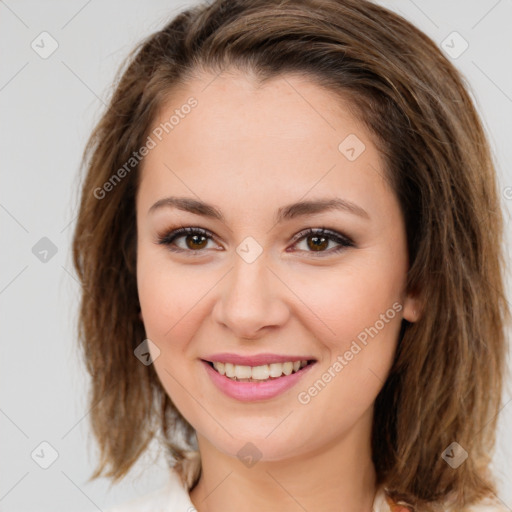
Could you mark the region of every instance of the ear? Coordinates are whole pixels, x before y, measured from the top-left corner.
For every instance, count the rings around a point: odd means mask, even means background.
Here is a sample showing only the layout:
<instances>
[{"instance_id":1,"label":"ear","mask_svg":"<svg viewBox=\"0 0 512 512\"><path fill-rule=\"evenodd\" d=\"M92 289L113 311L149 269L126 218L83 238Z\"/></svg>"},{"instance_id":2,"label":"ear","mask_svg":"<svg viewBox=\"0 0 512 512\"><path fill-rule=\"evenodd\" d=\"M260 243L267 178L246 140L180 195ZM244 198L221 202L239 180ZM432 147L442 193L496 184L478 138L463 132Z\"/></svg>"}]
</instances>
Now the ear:
<instances>
[{"instance_id":1,"label":"ear","mask_svg":"<svg viewBox=\"0 0 512 512\"><path fill-rule=\"evenodd\" d=\"M419 294L407 294L403 303L403 318L412 323L416 322L421 318L424 307L423 302Z\"/></svg>"}]
</instances>

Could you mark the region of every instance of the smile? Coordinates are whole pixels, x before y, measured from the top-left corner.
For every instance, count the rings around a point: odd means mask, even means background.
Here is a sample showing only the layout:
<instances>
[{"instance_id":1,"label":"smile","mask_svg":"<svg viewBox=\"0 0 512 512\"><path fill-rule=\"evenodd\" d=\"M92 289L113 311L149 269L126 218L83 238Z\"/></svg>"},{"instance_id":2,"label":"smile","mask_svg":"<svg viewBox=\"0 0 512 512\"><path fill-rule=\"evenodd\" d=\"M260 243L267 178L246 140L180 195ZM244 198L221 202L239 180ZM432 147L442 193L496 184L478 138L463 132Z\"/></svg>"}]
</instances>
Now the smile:
<instances>
[{"instance_id":1,"label":"smile","mask_svg":"<svg viewBox=\"0 0 512 512\"><path fill-rule=\"evenodd\" d=\"M225 395L233 399L244 402L268 400L282 394L296 385L311 368L316 364L316 359L302 356L282 356L267 354L246 357L233 354L217 354L201 360L206 372L214 386Z\"/></svg>"},{"instance_id":2,"label":"smile","mask_svg":"<svg viewBox=\"0 0 512 512\"><path fill-rule=\"evenodd\" d=\"M302 368L308 365L308 360L302 360L298 361L289 361L282 363L279 362L256 366L251 366L220 362L215 362L211 363L212 367L220 374L232 380L242 382L247 382L262 381L279 378L283 376L287 376L297 372Z\"/></svg>"}]
</instances>

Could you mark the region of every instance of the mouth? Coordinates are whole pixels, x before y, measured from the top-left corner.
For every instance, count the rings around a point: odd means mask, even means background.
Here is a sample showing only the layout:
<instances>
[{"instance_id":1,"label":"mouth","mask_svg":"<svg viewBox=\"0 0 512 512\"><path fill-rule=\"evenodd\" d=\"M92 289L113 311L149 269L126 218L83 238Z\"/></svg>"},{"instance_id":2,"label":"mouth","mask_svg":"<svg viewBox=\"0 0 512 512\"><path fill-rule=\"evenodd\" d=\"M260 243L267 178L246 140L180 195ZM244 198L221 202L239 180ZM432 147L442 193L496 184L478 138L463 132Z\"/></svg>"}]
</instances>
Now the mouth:
<instances>
[{"instance_id":1,"label":"mouth","mask_svg":"<svg viewBox=\"0 0 512 512\"><path fill-rule=\"evenodd\" d=\"M282 362L273 362L266 364L262 364L255 366L236 364L223 361L214 361L202 360L207 364L216 372L221 375L232 381L239 382L267 382L302 372L308 367L315 363L316 359L302 359Z\"/></svg>"}]
</instances>

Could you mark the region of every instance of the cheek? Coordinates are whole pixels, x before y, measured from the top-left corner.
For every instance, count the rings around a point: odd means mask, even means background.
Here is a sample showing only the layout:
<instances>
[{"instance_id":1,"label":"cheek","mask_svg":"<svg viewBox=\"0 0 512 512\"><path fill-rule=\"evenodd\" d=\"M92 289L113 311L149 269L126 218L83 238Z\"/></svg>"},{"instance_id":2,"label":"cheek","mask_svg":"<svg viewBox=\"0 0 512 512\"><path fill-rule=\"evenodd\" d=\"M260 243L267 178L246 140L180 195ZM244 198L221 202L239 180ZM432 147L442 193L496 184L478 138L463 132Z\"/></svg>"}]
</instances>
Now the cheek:
<instances>
[{"instance_id":1,"label":"cheek","mask_svg":"<svg viewBox=\"0 0 512 512\"><path fill-rule=\"evenodd\" d=\"M200 303L202 296L214 285L215 281L211 273L200 270L199 265L185 271L171 262L163 254L156 254L152 251L141 248L137 262L137 282L139 298L146 331L149 338L153 337L161 343L166 342L172 342L174 347L187 337L186 333L193 324L192 320Z\"/></svg>"},{"instance_id":2,"label":"cheek","mask_svg":"<svg viewBox=\"0 0 512 512\"><path fill-rule=\"evenodd\" d=\"M209 279L198 280L191 277L189 272L185 273L172 264L163 256L142 247L138 254L137 267L137 280L139 297L146 335L158 348L158 356L153 355L154 367L162 385L174 404L185 417L195 423L196 410L186 389L193 391L195 396L197 392L193 390L190 368L183 362L190 357L186 350L197 329L197 318L201 305L200 299L213 284L208 285Z\"/></svg>"},{"instance_id":3,"label":"cheek","mask_svg":"<svg viewBox=\"0 0 512 512\"><path fill-rule=\"evenodd\" d=\"M325 355L314 375L306 379L297 393L296 400L302 413L315 418L309 420L328 436L347 429L370 408L386 380L393 362L402 321L399 280L387 282L383 280L375 281L366 273L354 274L349 277L341 277L327 288L317 281L314 286L308 286L308 305L319 315L306 328L318 336ZM325 289L331 290L327 295Z\"/></svg>"},{"instance_id":4,"label":"cheek","mask_svg":"<svg viewBox=\"0 0 512 512\"><path fill-rule=\"evenodd\" d=\"M291 272L283 276L283 281L292 283L294 292L300 300L295 301L295 314L303 321L307 322L306 328L315 334L324 345L337 352L345 350L352 340L359 338L364 341L366 329L377 324L380 338L388 337L392 338L400 324L405 273L405 267L396 259L395 264L383 265L382 258L375 253L369 255L364 263L360 260L355 264L340 265L339 268L305 268L300 274Z\"/></svg>"},{"instance_id":5,"label":"cheek","mask_svg":"<svg viewBox=\"0 0 512 512\"><path fill-rule=\"evenodd\" d=\"M402 321L403 293L406 271L406 262L403 257L387 256L384 252L368 251L364 258L358 259L357 263L344 265L338 269L311 269L294 280L294 289L298 296L306 298L307 308L302 303L299 318L308 319L305 328L317 338L323 348L325 356L320 363L319 372L303 384L298 402L305 405L311 403L316 411L331 411L327 416L338 414L352 418L357 417L371 405L386 379L392 364Z\"/></svg>"}]
</instances>

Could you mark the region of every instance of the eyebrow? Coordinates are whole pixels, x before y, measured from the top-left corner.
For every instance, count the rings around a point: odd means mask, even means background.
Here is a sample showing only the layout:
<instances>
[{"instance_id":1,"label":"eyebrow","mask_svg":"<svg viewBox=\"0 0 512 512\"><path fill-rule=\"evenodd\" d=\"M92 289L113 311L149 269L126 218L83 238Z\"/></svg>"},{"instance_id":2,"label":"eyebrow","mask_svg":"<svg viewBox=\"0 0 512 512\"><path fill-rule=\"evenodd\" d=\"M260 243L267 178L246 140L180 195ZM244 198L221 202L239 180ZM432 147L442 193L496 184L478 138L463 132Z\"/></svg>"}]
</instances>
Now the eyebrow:
<instances>
[{"instance_id":1,"label":"eyebrow","mask_svg":"<svg viewBox=\"0 0 512 512\"><path fill-rule=\"evenodd\" d=\"M339 198L334 198L330 199L321 199L305 201L301 201L281 207L277 210L275 217L275 224L288 220L303 216L316 214L333 210L344 211L361 217L369 220L370 218L367 212L362 208L356 204L347 200ZM164 207L176 208L180 210L215 219L225 223L225 218L221 211L217 207L196 199L185 197L175 197L171 196L159 200L150 207L148 214Z\"/></svg>"}]
</instances>

